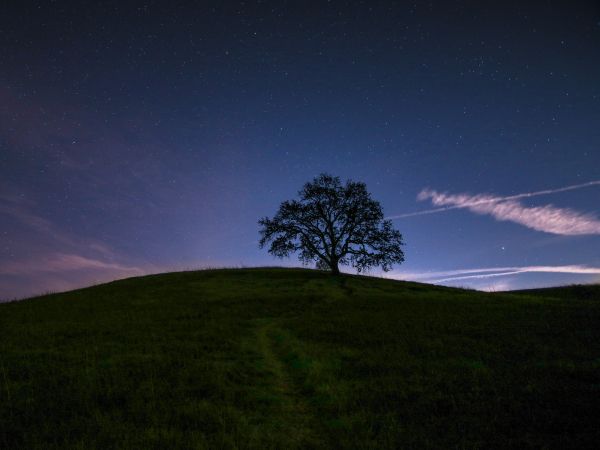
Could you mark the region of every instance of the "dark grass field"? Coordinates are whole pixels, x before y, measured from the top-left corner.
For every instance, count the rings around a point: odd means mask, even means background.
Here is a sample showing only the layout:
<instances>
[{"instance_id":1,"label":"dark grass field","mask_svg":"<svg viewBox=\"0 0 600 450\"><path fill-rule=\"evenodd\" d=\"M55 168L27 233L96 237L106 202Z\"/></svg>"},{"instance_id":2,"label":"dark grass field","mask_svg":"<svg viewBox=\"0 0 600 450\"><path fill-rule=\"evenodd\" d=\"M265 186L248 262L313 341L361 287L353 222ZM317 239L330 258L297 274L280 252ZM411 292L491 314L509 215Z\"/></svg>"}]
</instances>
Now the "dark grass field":
<instances>
[{"instance_id":1,"label":"dark grass field","mask_svg":"<svg viewBox=\"0 0 600 450\"><path fill-rule=\"evenodd\" d=\"M353 276L333 277L317 271L286 269L241 269L176 273L130 279L71 292L0 305L0 448L137 448L253 448L257 449L330 448L390 449L401 448L597 448L600 441L600 301L597 288L580 297L565 290L491 294L419 284Z\"/></svg>"},{"instance_id":2,"label":"dark grass field","mask_svg":"<svg viewBox=\"0 0 600 450\"><path fill-rule=\"evenodd\" d=\"M511 291L512 294L547 297L565 299L596 300L600 301L600 285L571 285L571 286L543 288L537 289L532 289L516 291Z\"/></svg>"}]
</instances>

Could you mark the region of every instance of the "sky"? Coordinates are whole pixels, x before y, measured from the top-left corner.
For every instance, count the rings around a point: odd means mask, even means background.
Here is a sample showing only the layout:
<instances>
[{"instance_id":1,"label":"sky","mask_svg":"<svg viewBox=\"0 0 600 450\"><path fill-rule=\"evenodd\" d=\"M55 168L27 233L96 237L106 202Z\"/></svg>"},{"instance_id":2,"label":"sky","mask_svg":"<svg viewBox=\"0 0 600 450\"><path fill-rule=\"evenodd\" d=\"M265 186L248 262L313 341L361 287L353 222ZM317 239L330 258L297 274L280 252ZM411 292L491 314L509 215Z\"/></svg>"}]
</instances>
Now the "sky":
<instances>
[{"instance_id":1,"label":"sky","mask_svg":"<svg viewBox=\"0 0 600 450\"><path fill-rule=\"evenodd\" d=\"M383 276L488 290L501 290L600 281L600 8L595 1L543 2L223 2L41 2L8 2L0 4L0 299L13 299L150 273L208 267L299 266L298 259L278 260L258 248L258 218L274 215L281 201L294 198L303 184L323 172L363 182L404 237L406 261Z\"/></svg>"}]
</instances>

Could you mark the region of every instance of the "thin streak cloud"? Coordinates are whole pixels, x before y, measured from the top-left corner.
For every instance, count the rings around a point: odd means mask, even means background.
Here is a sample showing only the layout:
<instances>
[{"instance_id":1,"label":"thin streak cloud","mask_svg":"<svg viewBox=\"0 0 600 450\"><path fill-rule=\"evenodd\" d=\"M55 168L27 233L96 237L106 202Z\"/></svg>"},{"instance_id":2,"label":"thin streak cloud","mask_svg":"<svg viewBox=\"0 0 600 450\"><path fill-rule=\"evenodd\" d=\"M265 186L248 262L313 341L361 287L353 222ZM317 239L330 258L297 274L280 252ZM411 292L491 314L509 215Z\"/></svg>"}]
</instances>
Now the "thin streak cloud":
<instances>
[{"instance_id":1,"label":"thin streak cloud","mask_svg":"<svg viewBox=\"0 0 600 450\"><path fill-rule=\"evenodd\" d=\"M600 185L600 180L596 180L588 182L554 189L550 189L501 197L481 196L471 196L472 200L463 203L410 213L388 216L387 219L398 219L438 213L454 209L467 208L479 205L503 201L517 200L523 198L527 198L558 193ZM418 194L417 200L425 200L430 198L430 193L435 193L436 191L425 189Z\"/></svg>"},{"instance_id":2,"label":"thin streak cloud","mask_svg":"<svg viewBox=\"0 0 600 450\"><path fill-rule=\"evenodd\" d=\"M519 199L551 194L600 185L600 181L592 181L586 183L554 189L525 193L502 197L483 194L474 195L466 194L453 194L441 193L434 190L425 189L419 193L417 200L424 200L430 199L434 205L442 207L421 212L388 217L394 219L435 213L454 209L465 208L478 214L489 215L500 221L510 221L538 231L560 235L600 235L600 220L592 214L581 213L567 208L559 208L552 205L529 207L519 203Z\"/></svg>"},{"instance_id":3,"label":"thin streak cloud","mask_svg":"<svg viewBox=\"0 0 600 450\"><path fill-rule=\"evenodd\" d=\"M25 261L11 262L0 264L0 275L29 275L36 272L42 272L59 273L73 271L91 270L102 271L107 271L119 276L130 276L143 275L149 272L148 268L133 266L129 266L117 263L103 261L74 254L66 254L58 253L52 255L34 260Z\"/></svg>"},{"instance_id":4,"label":"thin streak cloud","mask_svg":"<svg viewBox=\"0 0 600 450\"><path fill-rule=\"evenodd\" d=\"M401 274L405 279L418 280L427 280L432 283L442 283L452 281L471 279L481 279L498 277L526 273L554 273L592 275L600 275L600 267L592 267L584 265L566 265L562 266L517 266L507 267L485 268L463 269L446 271L415 273Z\"/></svg>"}]
</instances>

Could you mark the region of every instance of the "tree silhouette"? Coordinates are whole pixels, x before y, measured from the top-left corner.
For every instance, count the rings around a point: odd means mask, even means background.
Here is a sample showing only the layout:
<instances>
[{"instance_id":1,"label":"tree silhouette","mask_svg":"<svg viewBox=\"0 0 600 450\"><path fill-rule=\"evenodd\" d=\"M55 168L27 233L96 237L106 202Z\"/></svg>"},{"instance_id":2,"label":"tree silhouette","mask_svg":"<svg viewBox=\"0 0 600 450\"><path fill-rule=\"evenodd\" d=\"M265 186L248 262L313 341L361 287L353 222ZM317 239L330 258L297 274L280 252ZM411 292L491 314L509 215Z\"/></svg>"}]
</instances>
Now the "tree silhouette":
<instances>
[{"instance_id":1,"label":"tree silhouette","mask_svg":"<svg viewBox=\"0 0 600 450\"><path fill-rule=\"evenodd\" d=\"M390 220L385 220L380 203L372 199L364 183L349 180L343 186L339 178L326 174L322 174L305 184L299 192L299 200L289 200L282 203L273 219L266 217L259 220L261 238L259 244L261 249L270 243L269 253L282 258L299 251L299 259L306 264L316 260L317 268L330 269L333 274L339 274L339 265L351 265L360 273L372 267L380 267L385 271L389 271L394 263L400 264L404 259L402 235L393 228Z\"/></svg>"}]
</instances>

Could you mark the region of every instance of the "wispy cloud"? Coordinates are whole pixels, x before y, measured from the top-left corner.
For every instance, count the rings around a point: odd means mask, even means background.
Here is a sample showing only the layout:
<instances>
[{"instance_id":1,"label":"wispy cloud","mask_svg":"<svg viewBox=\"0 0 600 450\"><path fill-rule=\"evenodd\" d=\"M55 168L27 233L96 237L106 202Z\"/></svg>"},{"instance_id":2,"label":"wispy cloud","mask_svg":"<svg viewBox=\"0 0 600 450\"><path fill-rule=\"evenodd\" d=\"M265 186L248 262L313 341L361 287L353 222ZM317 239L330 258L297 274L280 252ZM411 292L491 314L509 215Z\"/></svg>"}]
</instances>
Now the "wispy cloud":
<instances>
[{"instance_id":1,"label":"wispy cloud","mask_svg":"<svg viewBox=\"0 0 600 450\"><path fill-rule=\"evenodd\" d=\"M519 199L551 194L600 185L600 180L560 188L519 194L510 196L496 196L485 194L472 195L468 194L451 194L425 189L419 193L417 200L430 200L437 208L413 213L391 216L390 219L395 219L436 213L453 209L465 208L478 214L488 214L500 221L509 221L520 224L532 229L559 235L593 235L600 234L600 220L592 214L581 213L568 208L559 208L552 205L533 207L526 206L519 202Z\"/></svg>"},{"instance_id":2,"label":"wispy cloud","mask_svg":"<svg viewBox=\"0 0 600 450\"><path fill-rule=\"evenodd\" d=\"M0 301L12 298L24 297L49 291L59 291L76 288L95 283L158 272L160 268L148 263L139 261L133 262L101 241L65 231L51 221L34 212L36 205L29 197L0 192L0 220L8 219L14 223L10 239L0 234L0 244L6 243L19 242L20 254L0 259Z\"/></svg>"},{"instance_id":3,"label":"wispy cloud","mask_svg":"<svg viewBox=\"0 0 600 450\"><path fill-rule=\"evenodd\" d=\"M88 239L84 240L61 230L58 226L33 211L36 205L32 200L25 197L13 195L0 194L0 216L4 215L18 221L25 227L39 235L43 235L48 240L53 243L72 248L85 248L95 250L101 253L110 254L110 250L105 244Z\"/></svg>"},{"instance_id":4,"label":"wispy cloud","mask_svg":"<svg viewBox=\"0 0 600 450\"><path fill-rule=\"evenodd\" d=\"M21 224L34 231L49 237L54 241L66 245L75 245L73 239L63 232L59 230L49 221L31 212L27 209L15 204L11 204L7 202L2 203L2 198L0 198L0 215L4 215L9 216L16 220L18 220Z\"/></svg>"},{"instance_id":5,"label":"wispy cloud","mask_svg":"<svg viewBox=\"0 0 600 450\"><path fill-rule=\"evenodd\" d=\"M0 261L0 303L11 299L24 298L49 292L59 292L115 280L161 272L165 269L150 264L134 265L71 253L54 252L14 261Z\"/></svg>"},{"instance_id":6,"label":"wispy cloud","mask_svg":"<svg viewBox=\"0 0 600 450\"><path fill-rule=\"evenodd\" d=\"M93 270L94 271L107 272L116 276L131 276L140 275L148 273L148 269L134 266L130 266L112 262L105 261L74 254L55 253L28 261L17 261L0 263L0 275L32 275L39 272L58 273Z\"/></svg>"},{"instance_id":7,"label":"wispy cloud","mask_svg":"<svg viewBox=\"0 0 600 450\"><path fill-rule=\"evenodd\" d=\"M584 265L564 265L562 266L517 266L486 268L476 268L431 272L424 272L402 273L398 274L401 278L417 281L427 281L431 283L444 283L452 281L475 279L482 279L499 277L525 273L552 273L571 274L594 275L600 275L600 267L592 267Z\"/></svg>"}]
</instances>

